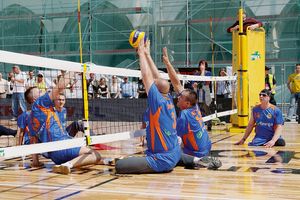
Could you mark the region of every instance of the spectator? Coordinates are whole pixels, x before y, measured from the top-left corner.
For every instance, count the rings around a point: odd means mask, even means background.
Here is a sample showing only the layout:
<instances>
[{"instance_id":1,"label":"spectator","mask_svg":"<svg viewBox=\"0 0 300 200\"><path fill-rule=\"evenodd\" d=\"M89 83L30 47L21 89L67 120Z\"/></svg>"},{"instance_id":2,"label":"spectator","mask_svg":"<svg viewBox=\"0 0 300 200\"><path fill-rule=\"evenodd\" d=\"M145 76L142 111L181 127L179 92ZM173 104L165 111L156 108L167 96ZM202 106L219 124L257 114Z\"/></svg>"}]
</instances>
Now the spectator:
<instances>
[{"instance_id":1,"label":"spectator","mask_svg":"<svg viewBox=\"0 0 300 200\"><path fill-rule=\"evenodd\" d=\"M194 82L192 85L193 89L196 91L197 91L199 103L200 103L200 107L201 111L205 117L211 113L209 107L212 101L212 99L210 95L210 88L211 82L209 81L200 81L198 82ZM206 70L208 67L208 65L206 61L204 60L200 60L199 63L199 73L195 74L197 75L204 76L212 76L211 72ZM211 130L212 126L211 121L208 121L207 124L207 130Z\"/></svg>"},{"instance_id":2,"label":"spectator","mask_svg":"<svg viewBox=\"0 0 300 200\"><path fill-rule=\"evenodd\" d=\"M123 82L121 84L121 93L123 98L133 98L135 93L134 90L133 84L132 83L128 81L128 77L124 77L123 80Z\"/></svg>"},{"instance_id":3,"label":"spectator","mask_svg":"<svg viewBox=\"0 0 300 200\"><path fill-rule=\"evenodd\" d=\"M97 82L96 77L94 73L90 73L89 75L90 77L87 81L88 95L89 99L91 99L95 98L97 93L98 93L98 80Z\"/></svg>"},{"instance_id":4,"label":"spectator","mask_svg":"<svg viewBox=\"0 0 300 200\"><path fill-rule=\"evenodd\" d=\"M7 94L8 86L8 81L2 78L2 73L0 73L0 99L5 99Z\"/></svg>"},{"instance_id":5,"label":"spectator","mask_svg":"<svg viewBox=\"0 0 300 200\"><path fill-rule=\"evenodd\" d=\"M269 72L271 68L267 66L265 66L265 89L269 90L271 94L270 99L270 103L274 105L276 105L276 102L274 97L276 92L275 93L276 86L276 82L275 77L274 75L269 73Z\"/></svg>"},{"instance_id":6,"label":"spectator","mask_svg":"<svg viewBox=\"0 0 300 200\"><path fill-rule=\"evenodd\" d=\"M45 82L43 73L39 72L37 76L37 82L36 80L35 85L40 91L40 92L45 93L47 90L46 82Z\"/></svg>"},{"instance_id":7,"label":"spectator","mask_svg":"<svg viewBox=\"0 0 300 200\"><path fill-rule=\"evenodd\" d=\"M18 116L18 107L20 106L23 112L27 111L26 110L26 105L24 96L26 79L26 73L22 72L19 67L20 66L15 65L12 69L14 74L15 75L11 77L11 81L13 85L12 104L13 118L10 120L15 121L16 121Z\"/></svg>"},{"instance_id":8,"label":"spectator","mask_svg":"<svg viewBox=\"0 0 300 200\"><path fill-rule=\"evenodd\" d=\"M228 98L228 97L230 93L230 83L227 81L217 81L216 84L216 91L217 99ZM227 76L226 70L225 68L221 68L219 72L219 76Z\"/></svg>"},{"instance_id":9,"label":"spectator","mask_svg":"<svg viewBox=\"0 0 300 200\"><path fill-rule=\"evenodd\" d=\"M248 18L247 19L246 14L244 10L243 17L243 32L246 32L247 28L249 27L250 30L254 30L255 29L263 26L262 22L259 21L253 18ZM228 28L227 27L227 32L230 33L236 30L239 30L239 18L237 14L237 20L233 25Z\"/></svg>"},{"instance_id":10,"label":"spectator","mask_svg":"<svg viewBox=\"0 0 300 200\"><path fill-rule=\"evenodd\" d=\"M289 110L288 111L288 115L286 121L290 122L295 111L295 106L297 101L298 103L297 112L298 117L297 119L299 124L300 122L300 83L300 63L298 64L296 64L295 73L289 75L288 79L287 86L291 93Z\"/></svg>"},{"instance_id":11,"label":"spectator","mask_svg":"<svg viewBox=\"0 0 300 200\"><path fill-rule=\"evenodd\" d=\"M120 98L120 85L116 76L114 74L112 77L112 80L110 84L109 85L109 90L111 98Z\"/></svg>"},{"instance_id":12,"label":"spectator","mask_svg":"<svg viewBox=\"0 0 300 200\"><path fill-rule=\"evenodd\" d=\"M31 69L28 73L28 76L26 84L26 88L27 90L30 86L31 87L35 86L36 81L35 78L34 73Z\"/></svg>"},{"instance_id":13,"label":"spectator","mask_svg":"<svg viewBox=\"0 0 300 200\"><path fill-rule=\"evenodd\" d=\"M138 98L147 98L147 94L143 83L142 80L143 79L139 79L138 83L138 87L137 91L138 95Z\"/></svg>"},{"instance_id":14,"label":"spectator","mask_svg":"<svg viewBox=\"0 0 300 200\"><path fill-rule=\"evenodd\" d=\"M13 90L13 85L11 81L11 77L15 76L14 75L13 72L9 72L8 75L8 80L7 85L8 83L7 92L7 98L12 98Z\"/></svg>"},{"instance_id":15,"label":"spectator","mask_svg":"<svg viewBox=\"0 0 300 200\"><path fill-rule=\"evenodd\" d=\"M99 81L98 92L99 98L100 98L104 99L109 98L109 94L108 87L106 83L106 79L102 77L102 79L101 77Z\"/></svg>"}]
</instances>

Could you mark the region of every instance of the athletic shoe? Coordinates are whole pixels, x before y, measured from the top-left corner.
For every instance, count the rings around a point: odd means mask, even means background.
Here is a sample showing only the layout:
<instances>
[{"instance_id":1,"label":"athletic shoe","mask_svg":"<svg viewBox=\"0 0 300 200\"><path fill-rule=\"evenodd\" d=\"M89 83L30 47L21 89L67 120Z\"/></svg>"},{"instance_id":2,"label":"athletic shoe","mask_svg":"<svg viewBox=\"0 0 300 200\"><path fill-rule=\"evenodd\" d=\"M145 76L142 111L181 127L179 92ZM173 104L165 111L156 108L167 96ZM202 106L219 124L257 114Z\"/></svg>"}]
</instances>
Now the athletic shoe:
<instances>
[{"instance_id":1,"label":"athletic shoe","mask_svg":"<svg viewBox=\"0 0 300 200\"><path fill-rule=\"evenodd\" d=\"M14 117L10 120L13 121L17 121L17 119L18 118Z\"/></svg>"},{"instance_id":2,"label":"athletic shoe","mask_svg":"<svg viewBox=\"0 0 300 200\"><path fill-rule=\"evenodd\" d=\"M222 166L222 164L220 160L218 158L209 156L205 156L201 158L200 158L198 162L195 164L195 168L207 167L206 168L208 169L215 170Z\"/></svg>"},{"instance_id":3,"label":"athletic shoe","mask_svg":"<svg viewBox=\"0 0 300 200\"><path fill-rule=\"evenodd\" d=\"M67 175L71 173L71 169L67 166L61 165L55 165L52 167L52 171L55 173L57 173Z\"/></svg>"}]
</instances>

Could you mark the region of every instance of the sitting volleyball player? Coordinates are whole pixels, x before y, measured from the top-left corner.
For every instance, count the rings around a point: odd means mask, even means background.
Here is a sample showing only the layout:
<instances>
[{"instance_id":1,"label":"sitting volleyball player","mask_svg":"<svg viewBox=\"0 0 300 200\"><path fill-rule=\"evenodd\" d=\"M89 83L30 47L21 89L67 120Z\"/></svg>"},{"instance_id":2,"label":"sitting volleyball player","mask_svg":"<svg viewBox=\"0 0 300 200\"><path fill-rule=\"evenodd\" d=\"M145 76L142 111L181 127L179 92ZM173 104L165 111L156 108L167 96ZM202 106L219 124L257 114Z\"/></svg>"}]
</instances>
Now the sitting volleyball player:
<instances>
[{"instance_id":1,"label":"sitting volleyball player","mask_svg":"<svg viewBox=\"0 0 300 200\"><path fill-rule=\"evenodd\" d=\"M275 106L269 103L271 94L270 90L264 89L260 92L259 96L261 104L258 105L253 108L251 117L250 118L249 123L246 129L243 138L238 142L234 144L239 145L244 144L245 141L251 133L255 126L255 136L253 140L247 145L252 146L264 146L268 147L277 146L285 146L285 140L281 137L282 131L282 126L284 122L281 110Z\"/></svg>"},{"instance_id":2,"label":"sitting volleyball player","mask_svg":"<svg viewBox=\"0 0 300 200\"><path fill-rule=\"evenodd\" d=\"M138 52L141 70L142 78L147 93L148 109L149 109L147 118L149 119L149 123L146 129L147 146L146 157L128 157L117 161L115 167L116 173L121 174L136 173L134 174L169 172L176 166L180 158L180 145L179 147L176 131L176 114L172 98L169 93L169 83L165 80L161 79L158 71L151 57L149 50L149 40L145 46L143 39L142 39L138 48Z\"/></svg>"},{"instance_id":3,"label":"sitting volleyball player","mask_svg":"<svg viewBox=\"0 0 300 200\"><path fill-rule=\"evenodd\" d=\"M57 85L50 92L45 94L41 96L39 90L36 88L30 88L26 91L25 96L30 102L34 102L32 106L32 109L28 125L29 131L32 137L31 139L33 143L40 142L42 143L47 142L64 140L72 138L63 128L57 115L54 109L54 105L53 101L59 94L63 92L66 87L70 82L75 73L71 72L66 74L59 80ZM71 168L75 167L79 167L84 165L95 164L104 164L99 153L86 147L78 147L58 151L48 152L48 157L56 164L53 168L53 172L65 174L69 174L71 172Z\"/></svg>"},{"instance_id":4,"label":"sitting volleyball player","mask_svg":"<svg viewBox=\"0 0 300 200\"><path fill-rule=\"evenodd\" d=\"M188 168L193 168L206 167L209 169L218 169L223 164L216 158L210 157L208 156L210 152L211 148L211 142L202 119L201 113L197 105L197 94L195 91L188 89L184 89L177 75L175 70L169 60L166 48L163 48L163 61L166 66L170 79L175 91L178 95L178 100L177 105L181 111L179 116L177 119L177 133L181 138L183 142L183 151L179 165L183 165Z\"/></svg>"},{"instance_id":5,"label":"sitting volleyball player","mask_svg":"<svg viewBox=\"0 0 300 200\"><path fill-rule=\"evenodd\" d=\"M66 126L67 121L66 114L67 116L67 111L65 107L64 106L66 102L66 99L65 94L61 93L60 93L54 101L55 110L58 116L62 126L65 131L65 128L67 132L71 137L75 137L78 132L84 132L84 125L82 120L77 120L72 122L70 125ZM90 131L90 135L94 135L91 129Z\"/></svg>"}]
</instances>

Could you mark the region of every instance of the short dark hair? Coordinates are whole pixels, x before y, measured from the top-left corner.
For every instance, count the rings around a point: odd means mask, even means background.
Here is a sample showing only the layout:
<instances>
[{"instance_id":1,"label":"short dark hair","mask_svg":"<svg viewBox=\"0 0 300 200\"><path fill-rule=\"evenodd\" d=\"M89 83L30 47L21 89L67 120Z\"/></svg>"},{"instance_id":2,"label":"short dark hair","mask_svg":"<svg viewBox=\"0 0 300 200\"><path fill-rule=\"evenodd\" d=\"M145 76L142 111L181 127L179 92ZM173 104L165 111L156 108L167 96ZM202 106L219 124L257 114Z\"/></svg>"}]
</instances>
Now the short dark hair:
<instances>
[{"instance_id":1,"label":"short dark hair","mask_svg":"<svg viewBox=\"0 0 300 200\"><path fill-rule=\"evenodd\" d=\"M32 91L34 88L38 88L35 86L31 87L29 87L25 92L24 94L26 102L30 104L32 103Z\"/></svg>"},{"instance_id":2,"label":"short dark hair","mask_svg":"<svg viewBox=\"0 0 300 200\"><path fill-rule=\"evenodd\" d=\"M260 91L260 93L264 93L268 95L270 98L271 94L270 90L266 89L264 89Z\"/></svg>"},{"instance_id":3,"label":"short dark hair","mask_svg":"<svg viewBox=\"0 0 300 200\"><path fill-rule=\"evenodd\" d=\"M300 63L297 63L295 66L298 67L296 66L300 66Z\"/></svg>"},{"instance_id":4,"label":"short dark hair","mask_svg":"<svg viewBox=\"0 0 300 200\"><path fill-rule=\"evenodd\" d=\"M188 93L186 97L185 95L187 101L190 102L191 105L194 106L197 104L198 96L196 91L189 89L185 89L184 91Z\"/></svg>"},{"instance_id":5,"label":"short dark hair","mask_svg":"<svg viewBox=\"0 0 300 200\"><path fill-rule=\"evenodd\" d=\"M198 66L201 66L199 65L204 64L206 69L208 68L208 64L206 60L200 60Z\"/></svg>"}]
</instances>

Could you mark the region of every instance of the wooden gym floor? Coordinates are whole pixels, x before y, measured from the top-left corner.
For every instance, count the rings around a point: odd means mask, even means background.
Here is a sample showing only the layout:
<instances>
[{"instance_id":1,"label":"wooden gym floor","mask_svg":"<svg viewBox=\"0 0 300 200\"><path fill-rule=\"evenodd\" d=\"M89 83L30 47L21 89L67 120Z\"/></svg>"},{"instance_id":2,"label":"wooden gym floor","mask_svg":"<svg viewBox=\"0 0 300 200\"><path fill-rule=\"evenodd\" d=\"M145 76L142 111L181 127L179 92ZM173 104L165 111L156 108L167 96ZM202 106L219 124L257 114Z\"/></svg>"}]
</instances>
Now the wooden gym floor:
<instances>
[{"instance_id":1,"label":"wooden gym floor","mask_svg":"<svg viewBox=\"0 0 300 200\"><path fill-rule=\"evenodd\" d=\"M192 170L176 167L171 173L163 174L131 175L116 176L110 174L110 167L97 165L74 170L71 175L59 175L51 172L52 163L48 160L42 160L45 164L44 168L29 168L30 160L14 159L0 163L0 199L118 199L257 199L299 199L300 193L300 125L293 123L285 123L283 136L287 143L285 147L267 149L263 147L250 147L246 145L236 146L232 144L242 138L242 134L231 134L216 128L210 135L213 143L212 154L219 157L224 165L219 170L215 171L204 169ZM102 155L116 157L123 155L141 154L143 149L137 145L138 140L131 140L108 145L118 148L111 150L101 150ZM277 158L283 162L274 162ZM7 140L6 137L0 140Z\"/></svg>"}]
</instances>

